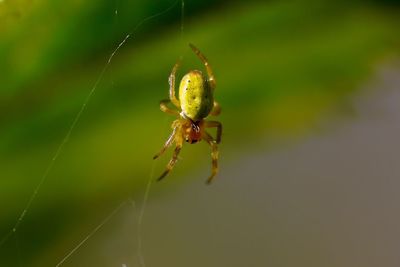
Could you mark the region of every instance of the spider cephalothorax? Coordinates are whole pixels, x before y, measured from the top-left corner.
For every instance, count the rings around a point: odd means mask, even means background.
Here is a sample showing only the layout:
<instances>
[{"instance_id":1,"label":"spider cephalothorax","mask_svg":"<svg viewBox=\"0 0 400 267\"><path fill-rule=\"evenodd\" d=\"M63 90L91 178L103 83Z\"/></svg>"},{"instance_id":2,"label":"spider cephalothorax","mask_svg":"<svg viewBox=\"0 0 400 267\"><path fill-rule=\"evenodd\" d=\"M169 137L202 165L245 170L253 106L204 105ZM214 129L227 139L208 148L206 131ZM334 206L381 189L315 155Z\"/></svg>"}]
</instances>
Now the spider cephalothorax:
<instances>
[{"instance_id":1,"label":"spider cephalothorax","mask_svg":"<svg viewBox=\"0 0 400 267\"><path fill-rule=\"evenodd\" d=\"M175 95L175 82L176 72L180 64L180 60L175 64L170 75L169 80L170 87L169 94L169 99L162 100L160 104L160 109L164 112L174 115L178 117L172 124L172 133L159 153L154 156L155 159L165 152L168 147L175 143L176 147L174 153L165 170L158 180L164 178L173 168L177 160L184 141L193 144L198 142L203 139L211 146L212 168L212 173L207 182L210 183L218 171L218 149L217 145L221 142L222 126L220 122L214 121L206 121L205 118L209 115L219 115L220 111L220 106L214 99L213 95L215 88L215 79L207 60L203 54L194 45L189 44L191 48L204 64L207 71L208 77L205 77L201 71L193 70L184 75L180 83L179 90L179 100ZM217 128L217 135L216 139L206 132L205 128ZM178 110L172 109L167 106L170 101Z\"/></svg>"},{"instance_id":2,"label":"spider cephalothorax","mask_svg":"<svg viewBox=\"0 0 400 267\"><path fill-rule=\"evenodd\" d=\"M204 125L204 121L203 120L195 122L190 120L185 120L187 121L182 122L182 126L184 135L185 141L191 144L193 144L201 140L202 133Z\"/></svg>"}]
</instances>

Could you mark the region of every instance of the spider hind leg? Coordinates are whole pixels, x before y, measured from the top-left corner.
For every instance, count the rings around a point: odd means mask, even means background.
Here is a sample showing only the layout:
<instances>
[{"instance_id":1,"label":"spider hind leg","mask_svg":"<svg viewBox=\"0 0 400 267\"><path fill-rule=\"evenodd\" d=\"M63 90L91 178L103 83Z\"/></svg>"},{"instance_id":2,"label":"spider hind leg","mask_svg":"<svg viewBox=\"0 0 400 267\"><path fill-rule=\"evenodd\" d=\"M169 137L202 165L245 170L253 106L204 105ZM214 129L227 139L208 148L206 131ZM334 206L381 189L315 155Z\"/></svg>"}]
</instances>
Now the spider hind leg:
<instances>
[{"instance_id":1,"label":"spider hind leg","mask_svg":"<svg viewBox=\"0 0 400 267\"><path fill-rule=\"evenodd\" d=\"M171 101L172 100L165 99L161 101L160 102L160 109L161 111L166 113L169 114L179 117L180 115L179 116L179 111L175 110L176 109L171 109L168 105Z\"/></svg>"},{"instance_id":2,"label":"spider hind leg","mask_svg":"<svg viewBox=\"0 0 400 267\"><path fill-rule=\"evenodd\" d=\"M193 44L189 43L189 45L190 47L197 56L202 62L206 68L208 76L208 81L211 88L211 89L215 89L216 85L215 79L211 66L210 66L208 61L204 54L196 47Z\"/></svg>"}]
</instances>

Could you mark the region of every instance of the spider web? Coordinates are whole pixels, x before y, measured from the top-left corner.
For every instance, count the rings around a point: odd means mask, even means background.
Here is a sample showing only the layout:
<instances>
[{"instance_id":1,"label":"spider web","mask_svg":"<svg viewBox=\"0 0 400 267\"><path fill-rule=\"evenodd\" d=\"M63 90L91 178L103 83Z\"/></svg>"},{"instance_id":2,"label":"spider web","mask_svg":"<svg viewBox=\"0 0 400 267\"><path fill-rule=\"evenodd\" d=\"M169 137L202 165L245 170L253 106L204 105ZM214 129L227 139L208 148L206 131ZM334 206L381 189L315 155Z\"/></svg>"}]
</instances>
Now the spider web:
<instances>
[{"instance_id":1,"label":"spider web","mask_svg":"<svg viewBox=\"0 0 400 267\"><path fill-rule=\"evenodd\" d=\"M75 116L64 137L57 148L39 181L32 192L24 208L16 220L13 226L0 240L0 249L13 237L15 241L15 246L18 257L18 265L23 267L20 255L21 255L18 234L20 226L26 217L46 181L47 181L54 166L65 147L68 143L72 134L85 111L89 102L94 95L98 87L101 83L114 58L122 47L126 44L128 40L133 39L135 35L142 25L158 17L165 15L173 9L179 4L181 12L180 29L182 42L184 37L184 18L185 0L176 0L169 6L166 9L144 18L132 28L118 44L108 57L92 87ZM87 235L56 264L56 267L61 266L66 262L91 238L97 233L125 207L130 204L134 209L136 208L135 201L131 199L126 199L115 208ZM140 266L145 267L146 265L142 250L143 250L142 237L142 227L146 206L149 198L151 186L154 176L154 171L157 161L153 161L148 179L146 185L137 221L137 253ZM118 20L119 0L115 0L115 24L118 24ZM129 266L123 262L122 267Z\"/></svg>"}]
</instances>

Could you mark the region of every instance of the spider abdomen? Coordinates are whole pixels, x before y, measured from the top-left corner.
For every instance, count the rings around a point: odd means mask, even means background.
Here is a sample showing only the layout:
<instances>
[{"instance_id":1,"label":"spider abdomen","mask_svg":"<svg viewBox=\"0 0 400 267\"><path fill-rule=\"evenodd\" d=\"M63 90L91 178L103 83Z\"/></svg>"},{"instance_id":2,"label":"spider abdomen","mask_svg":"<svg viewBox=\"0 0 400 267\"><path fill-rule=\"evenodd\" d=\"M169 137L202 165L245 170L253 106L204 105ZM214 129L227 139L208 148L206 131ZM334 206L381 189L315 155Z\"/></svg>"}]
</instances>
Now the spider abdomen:
<instances>
[{"instance_id":1,"label":"spider abdomen","mask_svg":"<svg viewBox=\"0 0 400 267\"><path fill-rule=\"evenodd\" d=\"M212 90L208 84L207 80L201 72L197 70L193 70L186 74L182 79L179 88L179 98L182 111L184 115L194 121L197 121L208 116L213 107L213 97Z\"/></svg>"}]
</instances>

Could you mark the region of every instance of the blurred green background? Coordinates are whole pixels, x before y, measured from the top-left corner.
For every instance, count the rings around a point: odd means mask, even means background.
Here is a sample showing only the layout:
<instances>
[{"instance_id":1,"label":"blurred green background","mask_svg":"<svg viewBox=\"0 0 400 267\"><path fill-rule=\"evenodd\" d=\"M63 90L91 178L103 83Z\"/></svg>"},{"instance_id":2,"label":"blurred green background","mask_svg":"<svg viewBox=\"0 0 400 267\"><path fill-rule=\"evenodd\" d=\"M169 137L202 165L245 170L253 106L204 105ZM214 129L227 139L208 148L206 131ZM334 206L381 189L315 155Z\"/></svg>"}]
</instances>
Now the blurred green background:
<instances>
[{"instance_id":1,"label":"blurred green background","mask_svg":"<svg viewBox=\"0 0 400 267\"><path fill-rule=\"evenodd\" d=\"M132 198L139 206L149 175L161 173L169 157L169 152L153 166L152 157L161 147L169 134L172 117L159 111L158 101L167 97L168 89L167 79L173 65L180 56L184 58L180 76L190 69L203 69L202 65L186 44L192 41L208 58L217 78L216 98L221 104L223 111L219 119L225 127L221 147L221 173L214 182L222 186L230 181L224 174L229 162L258 151L262 142L267 148L293 141L323 130L319 124L338 115L354 116L347 99L361 90L360 85L368 80L377 66L398 57L400 42L400 10L397 1L262 1L186 0L182 31L181 1L131 1L127 0L95 1L0 0L0 237L6 236L17 220L94 85L113 50L142 20L169 8L168 12L144 22L118 51L109 65L77 124L17 231L0 246L0 266L53 266L121 201ZM209 148L203 143L195 146L185 146L179 163L165 182L154 184L149 206L153 201L173 196L175 191L194 181L198 187L202 187L210 168ZM75 263L68 266L109 266L99 261ZM182 266L171 263L162 266ZM173 248L175 240L168 240ZM262 263L250 266L267 266Z\"/></svg>"}]
</instances>

